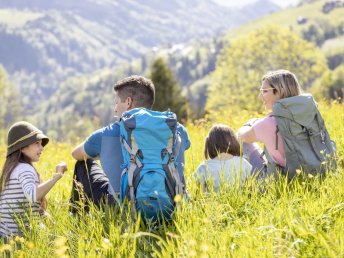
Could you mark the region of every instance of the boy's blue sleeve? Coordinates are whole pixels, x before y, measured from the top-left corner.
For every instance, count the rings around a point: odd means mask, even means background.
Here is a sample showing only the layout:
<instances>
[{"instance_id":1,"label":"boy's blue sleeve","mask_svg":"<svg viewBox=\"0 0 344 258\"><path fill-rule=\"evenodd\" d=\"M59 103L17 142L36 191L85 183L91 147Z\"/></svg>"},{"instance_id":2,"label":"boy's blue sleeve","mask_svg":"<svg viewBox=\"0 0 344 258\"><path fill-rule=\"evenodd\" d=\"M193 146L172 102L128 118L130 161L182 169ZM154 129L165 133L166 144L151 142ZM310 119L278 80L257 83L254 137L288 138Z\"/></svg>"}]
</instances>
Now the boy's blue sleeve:
<instances>
[{"instance_id":1,"label":"boy's blue sleeve","mask_svg":"<svg viewBox=\"0 0 344 258\"><path fill-rule=\"evenodd\" d=\"M178 125L177 129L180 134L182 141L182 146L183 150L185 150L189 149L191 145L191 141L190 140L186 129L183 125L179 124Z\"/></svg>"},{"instance_id":2,"label":"boy's blue sleeve","mask_svg":"<svg viewBox=\"0 0 344 258\"><path fill-rule=\"evenodd\" d=\"M184 126L178 123L177 128L178 132L180 135L181 139L181 143L179 155L176 158L176 163L178 172L183 183L185 186L184 167L185 158L184 154L185 150L186 150L190 147L191 143L187 132Z\"/></svg>"},{"instance_id":3,"label":"boy's blue sleeve","mask_svg":"<svg viewBox=\"0 0 344 258\"><path fill-rule=\"evenodd\" d=\"M84 143L84 149L86 153L89 157L95 158L99 156L101 150L101 146L102 140L103 130L101 129L99 130L98 130L88 137L86 141Z\"/></svg>"}]
</instances>

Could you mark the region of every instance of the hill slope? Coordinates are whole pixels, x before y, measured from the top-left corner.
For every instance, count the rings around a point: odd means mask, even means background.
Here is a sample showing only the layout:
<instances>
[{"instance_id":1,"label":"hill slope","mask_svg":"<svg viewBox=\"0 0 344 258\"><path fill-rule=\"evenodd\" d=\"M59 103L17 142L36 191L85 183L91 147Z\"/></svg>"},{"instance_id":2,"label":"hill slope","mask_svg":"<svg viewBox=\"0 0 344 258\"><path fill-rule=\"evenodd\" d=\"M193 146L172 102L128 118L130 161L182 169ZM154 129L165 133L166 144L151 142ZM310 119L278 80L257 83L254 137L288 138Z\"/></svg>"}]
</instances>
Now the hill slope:
<instances>
[{"instance_id":1,"label":"hill slope","mask_svg":"<svg viewBox=\"0 0 344 258\"><path fill-rule=\"evenodd\" d=\"M114 69L104 69L88 76L78 77L74 78L63 83L52 97L44 103L44 107L41 108L41 114L52 113L56 115L44 119L46 120L38 120L43 126L52 130L56 128L65 127L65 131L69 131L73 129L75 119L95 118L101 124L105 124L111 121L111 111L112 101L111 85L120 78L132 74L147 74L151 61L157 56L162 56L166 58L170 66L177 76L185 92L195 108L195 116L202 116L206 100L207 88L212 82L208 76L214 71L217 58L223 47L225 45L234 38L239 37L266 25L272 23L290 28L294 31L298 31L300 36L305 37L310 28L317 22L321 25L325 19L325 22L333 21L333 25L327 27L329 30L336 28L340 25L344 16L344 8L334 10L328 14L323 14L321 11L323 1L317 1L314 3L305 4L301 6L279 12L273 13L249 23L241 26L228 32L224 37L218 37L212 40L200 40L191 44L182 44L174 45L170 48L157 48L144 56L132 62L118 66ZM341 37L334 34L335 38L327 39L322 43L327 49L334 45L341 44L336 39ZM299 26L296 21L297 17L306 13L311 13L313 18L309 17L307 23ZM336 40L337 44L327 44ZM94 122L90 122L92 125L97 126Z\"/></svg>"},{"instance_id":2,"label":"hill slope","mask_svg":"<svg viewBox=\"0 0 344 258\"><path fill-rule=\"evenodd\" d=\"M220 6L209 0L197 0L188 1L176 0L166 1L152 0L132 1L128 0L120 1L99 0L51 1L38 0L32 1L15 1L1 1L0 6L0 38L2 42L0 46L0 61L13 79L20 86L23 93L27 97L23 102L25 106L34 99L40 100L45 99L54 93L59 84L67 78L79 74L92 73L96 70L115 66L141 56L153 47L161 45L171 45L175 43L186 42L190 39L212 37L230 28L267 12L266 7L256 11L254 15L250 12L239 12Z\"/></svg>"}]
</instances>

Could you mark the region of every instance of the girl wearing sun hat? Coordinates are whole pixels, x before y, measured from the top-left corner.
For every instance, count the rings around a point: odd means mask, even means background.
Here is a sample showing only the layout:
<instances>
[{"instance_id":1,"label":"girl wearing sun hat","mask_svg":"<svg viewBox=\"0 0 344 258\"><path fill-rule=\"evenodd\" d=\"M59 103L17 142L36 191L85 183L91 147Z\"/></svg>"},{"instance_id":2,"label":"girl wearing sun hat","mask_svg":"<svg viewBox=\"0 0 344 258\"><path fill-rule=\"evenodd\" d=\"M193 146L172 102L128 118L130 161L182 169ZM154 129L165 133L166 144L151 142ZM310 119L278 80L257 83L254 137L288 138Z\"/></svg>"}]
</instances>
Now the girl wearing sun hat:
<instances>
[{"instance_id":1,"label":"girl wearing sun hat","mask_svg":"<svg viewBox=\"0 0 344 258\"><path fill-rule=\"evenodd\" d=\"M45 135L33 125L24 121L20 121L11 126L8 133L7 150L6 159L0 175L0 234L4 237L16 235L22 235L23 229L19 225L29 226L28 215L31 211L33 215L44 214L46 207L46 201L45 197L55 184L63 175L67 168L64 162L59 163L56 167L56 172L51 179L41 183L39 174L33 166L33 162L38 162L45 145L49 142L49 138Z\"/></svg>"}]
</instances>

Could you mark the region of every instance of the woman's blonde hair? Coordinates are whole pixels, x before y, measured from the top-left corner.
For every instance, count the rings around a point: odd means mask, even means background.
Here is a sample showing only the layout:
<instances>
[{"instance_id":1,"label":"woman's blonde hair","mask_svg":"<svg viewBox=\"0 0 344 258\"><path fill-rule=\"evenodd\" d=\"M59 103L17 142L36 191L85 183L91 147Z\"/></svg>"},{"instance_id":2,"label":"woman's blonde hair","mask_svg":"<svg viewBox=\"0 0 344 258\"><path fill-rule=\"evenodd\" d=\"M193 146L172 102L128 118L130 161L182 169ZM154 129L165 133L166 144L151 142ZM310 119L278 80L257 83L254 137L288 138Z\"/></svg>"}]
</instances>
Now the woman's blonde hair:
<instances>
[{"instance_id":1,"label":"woman's blonde hair","mask_svg":"<svg viewBox=\"0 0 344 258\"><path fill-rule=\"evenodd\" d=\"M271 71L266 74L262 77L262 82L266 82L268 83L270 87L274 88L273 93L275 94L278 92L280 95L280 99L284 98L296 96L301 94L302 91L298 81L295 75L291 72L287 70L278 70L274 71Z\"/></svg>"}]
</instances>

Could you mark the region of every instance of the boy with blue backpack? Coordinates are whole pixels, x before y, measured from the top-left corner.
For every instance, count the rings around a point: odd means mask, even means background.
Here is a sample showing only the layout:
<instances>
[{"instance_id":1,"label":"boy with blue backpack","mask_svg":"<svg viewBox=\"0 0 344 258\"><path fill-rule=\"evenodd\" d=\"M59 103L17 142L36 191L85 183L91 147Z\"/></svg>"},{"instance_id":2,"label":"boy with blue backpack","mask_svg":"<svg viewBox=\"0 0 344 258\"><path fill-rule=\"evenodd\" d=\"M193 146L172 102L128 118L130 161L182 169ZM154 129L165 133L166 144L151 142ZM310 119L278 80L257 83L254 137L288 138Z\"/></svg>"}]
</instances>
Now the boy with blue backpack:
<instances>
[{"instance_id":1,"label":"boy with blue backpack","mask_svg":"<svg viewBox=\"0 0 344 258\"><path fill-rule=\"evenodd\" d=\"M160 112L151 110L155 99L155 89L151 80L141 76L131 76L119 81L114 85L115 115L119 120L95 132L73 150L72 155L77 161L75 168L71 201L71 211L75 213L82 194L98 206L104 201L112 204L116 198L120 198L122 204L127 199L133 204L132 206L143 214L147 211L146 215L156 218L159 209L163 213L169 209L172 213L174 204L173 197L178 194L182 194L185 190L184 167L184 151L190 147L190 141L185 127L178 123L175 115L171 112ZM101 168L93 159L100 158ZM169 213L163 215L168 218ZM148 204L147 208L142 206ZM149 209L153 205L154 209Z\"/></svg>"}]
</instances>

